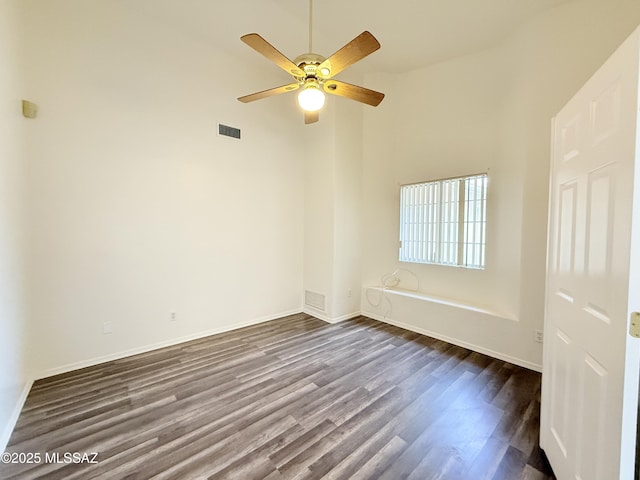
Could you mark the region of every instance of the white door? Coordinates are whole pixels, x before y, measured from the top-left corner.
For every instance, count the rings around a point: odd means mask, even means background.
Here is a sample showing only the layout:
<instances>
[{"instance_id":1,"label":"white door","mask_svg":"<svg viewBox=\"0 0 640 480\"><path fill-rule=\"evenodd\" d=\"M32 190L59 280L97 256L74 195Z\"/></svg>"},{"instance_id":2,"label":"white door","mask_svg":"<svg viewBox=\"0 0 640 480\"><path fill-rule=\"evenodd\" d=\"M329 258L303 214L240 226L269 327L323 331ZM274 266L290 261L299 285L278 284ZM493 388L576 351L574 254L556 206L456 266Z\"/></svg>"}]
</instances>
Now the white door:
<instances>
[{"instance_id":1,"label":"white door","mask_svg":"<svg viewBox=\"0 0 640 480\"><path fill-rule=\"evenodd\" d=\"M637 133L640 43L639 28L623 44L554 119L553 128L548 256L541 420L541 443L559 480L632 480L635 455L635 440L640 341L628 335L631 311L640 311L640 161L636 162L638 143Z\"/></svg>"}]
</instances>

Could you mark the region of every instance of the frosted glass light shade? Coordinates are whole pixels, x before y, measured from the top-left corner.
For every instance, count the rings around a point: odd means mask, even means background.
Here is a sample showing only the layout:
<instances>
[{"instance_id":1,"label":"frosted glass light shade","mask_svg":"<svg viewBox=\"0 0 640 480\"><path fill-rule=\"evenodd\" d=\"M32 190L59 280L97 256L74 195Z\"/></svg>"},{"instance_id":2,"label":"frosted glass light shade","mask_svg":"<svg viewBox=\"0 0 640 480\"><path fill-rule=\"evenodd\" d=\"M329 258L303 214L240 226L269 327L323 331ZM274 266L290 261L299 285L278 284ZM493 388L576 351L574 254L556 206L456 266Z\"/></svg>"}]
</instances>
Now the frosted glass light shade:
<instances>
[{"instance_id":1,"label":"frosted glass light shade","mask_svg":"<svg viewBox=\"0 0 640 480\"><path fill-rule=\"evenodd\" d=\"M303 110L310 112L314 112L320 110L323 106L325 101L325 97L323 92L318 88L314 86L308 86L301 91L298 95L297 99L300 106Z\"/></svg>"}]
</instances>

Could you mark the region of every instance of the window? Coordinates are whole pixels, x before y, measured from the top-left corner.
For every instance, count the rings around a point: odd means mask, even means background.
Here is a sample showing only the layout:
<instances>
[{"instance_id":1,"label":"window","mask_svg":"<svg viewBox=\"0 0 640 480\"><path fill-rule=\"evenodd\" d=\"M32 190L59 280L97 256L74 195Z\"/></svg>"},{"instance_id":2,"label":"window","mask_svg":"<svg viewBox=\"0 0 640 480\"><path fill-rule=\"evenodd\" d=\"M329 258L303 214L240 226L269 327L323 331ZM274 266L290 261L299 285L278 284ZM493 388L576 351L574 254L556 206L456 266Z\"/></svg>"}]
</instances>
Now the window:
<instances>
[{"instance_id":1,"label":"window","mask_svg":"<svg viewBox=\"0 0 640 480\"><path fill-rule=\"evenodd\" d=\"M485 265L486 199L487 193L487 174L476 175L401 186L400 193L400 247L399 260L405 262L438 264L483 269Z\"/></svg>"}]
</instances>

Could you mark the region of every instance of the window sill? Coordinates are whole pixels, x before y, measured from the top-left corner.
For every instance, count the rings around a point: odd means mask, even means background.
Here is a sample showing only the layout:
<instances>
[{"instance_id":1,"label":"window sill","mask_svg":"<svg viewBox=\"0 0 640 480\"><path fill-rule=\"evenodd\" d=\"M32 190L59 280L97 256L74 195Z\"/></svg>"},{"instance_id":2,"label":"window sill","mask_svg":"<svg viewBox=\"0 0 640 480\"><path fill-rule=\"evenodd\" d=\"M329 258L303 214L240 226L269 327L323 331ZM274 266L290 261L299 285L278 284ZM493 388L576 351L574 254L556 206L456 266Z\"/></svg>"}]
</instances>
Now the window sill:
<instances>
[{"instance_id":1,"label":"window sill","mask_svg":"<svg viewBox=\"0 0 640 480\"><path fill-rule=\"evenodd\" d=\"M508 315L493 309L456 300L443 298L429 295L425 293L394 288L389 288L375 287L365 287L368 289L383 292L387 294L395 295L407 298L411 298L423 301L452 307L466 310L482 314L501 319L518 322L518 319L511 315Z\"/></svg>"}]
</instances>

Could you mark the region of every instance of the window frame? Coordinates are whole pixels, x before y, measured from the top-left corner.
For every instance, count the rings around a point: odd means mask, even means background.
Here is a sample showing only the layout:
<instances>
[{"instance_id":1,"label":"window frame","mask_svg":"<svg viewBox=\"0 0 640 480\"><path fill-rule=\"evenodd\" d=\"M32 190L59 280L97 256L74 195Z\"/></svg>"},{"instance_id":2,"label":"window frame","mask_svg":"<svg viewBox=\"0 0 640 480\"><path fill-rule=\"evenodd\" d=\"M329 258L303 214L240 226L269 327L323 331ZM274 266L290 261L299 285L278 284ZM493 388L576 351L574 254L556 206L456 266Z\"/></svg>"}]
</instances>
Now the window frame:
<instances>
[{"instance_id":1,"label":"window frame","mask_svg":"<svg viewBox=\"0 0 640 480\"><path fill-rule=\"evenodd\" d=\"M406 263L413 263L459 267L480 270L486 269L486 241L487 211L489 176L487 171L468 175L436 179L400 185L400 196L399 261ZM406 241L412 242L411 250L407 250ZM456 191L454 197L451 192L453 184ZM473 196L469 195L472 188L476 191ZM422 187L411 191L410 187ZM451 220L457 216L455 223Z\"/></svg>"}]
</instances>

